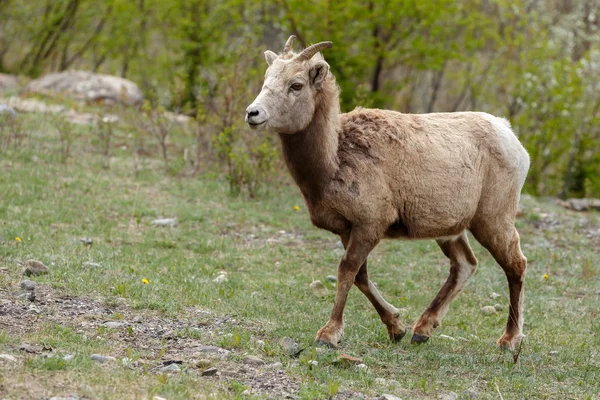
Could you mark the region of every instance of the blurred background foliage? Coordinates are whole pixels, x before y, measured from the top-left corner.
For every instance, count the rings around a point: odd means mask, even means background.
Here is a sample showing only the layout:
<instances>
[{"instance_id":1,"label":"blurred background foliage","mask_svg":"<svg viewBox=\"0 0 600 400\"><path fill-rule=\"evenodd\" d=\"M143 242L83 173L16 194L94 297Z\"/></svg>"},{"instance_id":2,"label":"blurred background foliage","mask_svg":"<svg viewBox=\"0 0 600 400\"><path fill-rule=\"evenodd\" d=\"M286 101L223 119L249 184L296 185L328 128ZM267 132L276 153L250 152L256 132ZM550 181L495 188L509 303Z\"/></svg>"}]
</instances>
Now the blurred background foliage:
<instances>
[{"instance_id":1,"label":"blurred background foliage","mask_svg":"<svg viewBox=\"0 0 600 400\"><path fill-rule=\"evenodd\" d=\"M478 110L509 118L533 159L525 191L536 195L600 197L600 3L596 0L393 0L349 1L311 0L216 1L200 0L0 0L0 72L17 74L28 80L53 71L79 69L118 75L135 81L145 94L147 108L168 110L193 116L197 122L196 159L219 160L226 168L234 192L246 186L250 194L275 170L276 140L266 133L252 134L243 124L244 109L259 92L266 66L262 54L267 48L279 52L290 33L298 36L298 47L324 40L333 40L335 46L324 54L342 89L342 111L348 111L359 105L392 109L409 113Z\"/></svg>"}]
</instances>

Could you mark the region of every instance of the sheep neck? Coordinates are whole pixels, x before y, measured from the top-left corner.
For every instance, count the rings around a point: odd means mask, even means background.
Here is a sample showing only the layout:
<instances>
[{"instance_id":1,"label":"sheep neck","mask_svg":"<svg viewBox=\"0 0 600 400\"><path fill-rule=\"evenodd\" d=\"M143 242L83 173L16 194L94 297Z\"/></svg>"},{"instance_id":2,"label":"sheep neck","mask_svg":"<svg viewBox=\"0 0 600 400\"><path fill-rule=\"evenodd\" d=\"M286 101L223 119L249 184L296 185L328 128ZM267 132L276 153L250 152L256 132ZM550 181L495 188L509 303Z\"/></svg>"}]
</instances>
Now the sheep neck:
<instances>
[{"instance_id":1,"label":"sheep neck","mask_svg":"<svg viewBox=\"0 0 600 400\"><path fill-rule=\"evenodd\" d=\"M323 89L322 98L318 101L314 116L311 122L305 130L292 134L280 134L285 161L295 181L300 188L303 195L310 205L315 205L321 199L324 186L331 181L339 167L338 152L338 138L340 122L339 95L334 82L329 82L333 87Z\"/></svg>"}]
</instances>

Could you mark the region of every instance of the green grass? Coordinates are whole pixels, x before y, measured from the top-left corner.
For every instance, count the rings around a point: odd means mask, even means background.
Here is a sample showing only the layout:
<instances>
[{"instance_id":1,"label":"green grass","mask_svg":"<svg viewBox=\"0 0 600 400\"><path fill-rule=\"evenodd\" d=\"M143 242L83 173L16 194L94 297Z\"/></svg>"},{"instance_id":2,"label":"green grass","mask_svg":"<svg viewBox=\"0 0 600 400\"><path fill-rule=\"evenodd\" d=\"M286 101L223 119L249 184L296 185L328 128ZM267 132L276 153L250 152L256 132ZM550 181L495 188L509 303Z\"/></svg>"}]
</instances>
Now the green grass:
<instances>
[{"instance_id":1,"label":"green grass","mask_svg":"<svg viewBox=\"0 0 600 400\"><path fill-rule=\"evenodd\" d=\"M518 222L523 249L529 261L525 301L525 339L518 363L494 346L505 325L507 311L485 317L479 308L498 303L508 308L506 278L488 253L470 239L480 263L477 273L451 307L443 324L427 344L413 347L406 338L399 344L392 344L371 305L357 289L351 291L345 313L346 331L340 350L312 350L313 336L329 317L336 289L331 286L318 296L308 287L312 281L334 273L343 251L334 247L338 237L312 227L298 190L290 183L271 188L256 200L228 196L227 181L211 173L191 178L166 174L159 161L150 159L134 174L130 152L115 147L110 169L103 169L101 156L94 151L90 133L83 128L67 164L60 163L58 138L39 129L19 147L0 152L0 293L15 304L22 270L16 262L36 258L52 268L49 275L33 278L41 289L42 313L25 324L1 315L0 352L19 357L16 365L0 364L0 395L7 398L44 397L73 393L94 398L143 398L157 394L167 398L225 398L269 397L255 390L245 374L215 380L200 377L184 347L186 343L212 344L232 350L231 358L213 361L219 370L236 369L245 354L257 355L270 362L282 361L286 375L299 386L296 395L308 399L359 391L369 396L392 392L405 399L436 398L440 393L452 391L467 399L465 389L476 388L481 399L524 399L600 399L600 377L600 226L598 214L579 214L562 210L552 202L525 198L526 216ZM406 325L416 320L448 276L448 262L433 241L413 242L385 241L370 255L370 274L388 300L401 310ZM70 318L50 313L62 303L51 303L56 298L80 299L85 307ZM306 349L299 359L281 355L276 342L287 335ZM340 351L362 358L368 369L341 368L332 362ZM182 373L166 375L158 371L165 356L183 359ZM100 325L105 321L130 321L138 314L144 319L130 328L109 329ZM177 217L178 227L154 228L151 221L160 217ZM22 354L17 349L22 342L48 347L39 354ZM93 352L115 356L118 361L99 365L88 358ZM147 320L166 329L162 334L139 333ZM218 284L212 280L226 270L229 282ZM34 127L40 117L28 116L27 123ZM79 241L83 237L94 240L90 247ZM124 358L137 360L135 367L120 360ZM104 310L99 316L88 310L95 307ZM385 385L375 378L398 381ZM67 353L75 356L67 362L62 357ZM493 291L503 296L490 300ZM124 132L117 142L128 140ZM441 333L457 340L440 338Z\"/></svg>"}]
</instances>

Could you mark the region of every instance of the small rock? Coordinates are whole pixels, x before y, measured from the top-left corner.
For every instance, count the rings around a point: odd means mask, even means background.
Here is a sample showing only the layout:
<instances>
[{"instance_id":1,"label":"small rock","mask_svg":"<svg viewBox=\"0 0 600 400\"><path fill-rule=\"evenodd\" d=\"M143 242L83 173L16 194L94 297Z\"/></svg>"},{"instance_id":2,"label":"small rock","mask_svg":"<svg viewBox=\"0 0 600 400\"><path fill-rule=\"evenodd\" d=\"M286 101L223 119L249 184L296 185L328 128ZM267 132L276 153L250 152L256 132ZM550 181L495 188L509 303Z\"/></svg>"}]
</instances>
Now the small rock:
<instances>
[{"instance_id":1,"label":"small rock","mask_svg":"<svg viewBox=\"0 0 600 400\"><path fill-rule=\"evenodd\" d=\"M497 313L497 310L492 306L485 306L481 308L481 311L486 315L493 315Z\"/></svg>"},{"instance_id":2,"label":"small rock","mask_svg":"<svg viewBox=\"0 0 600 400\"><path fill-rule=\"evenodd\" d=\"M114 329L119 328L126 325L126 323L119 322L115 321L108 321L103 324L104 327Z\"/></svg>"},{"instance_id":3,"label":"small rock","mask_svg":"<svg viewBox=\"0 0 600 400\"><path fill-rule=\"evenodd\" d=\"M504 306L500 304L496 304L493 306L495 310L499 312L504 310Z\"/></svg>"},{"instance_id":4,"label":"small rock","mask_svg":"<svg viewBox=\"0 0 600 400\"><path fill-rule=\"evenodd\" d=\"M93 240L91 238L85 237L83 238L81 238L80 241L81 242L85 245L90 246L93 244Z\"/></svg>"},{"instance_id":5,"label":"small rock","mask_svg":"<svg viewBox=\"0 0 600 400\"><path fill-rule=\"evenodd\" d=\"M24 352L34 354L39 352L32 346L28 344L22 344L19 346L19 350Z\"/></svg>"},{"instance_id":6,"label":"small rock","mask_svg":"<svg viewBox=\"0 0 600 400\"><path fill-rule=\"evenodd\" d=\"M198 346L194 348L193 347L194 353L193 355L211 354L226 355L230 353L228 350L215 346L207 346L201 345L203 346Z\"/></svg>"},{"instance_id":7,"label":"small rock","mask_svg":"<svg viewBox=\"0 0 600 400\"><path fill-rule=\"evenodd\" d=\"M101 264L93 262L88 261L83 264L84 267L97 268L101 268Z\"/></svg>"},{"instance_id":8,"label":"small rock","mask_svg":"<svg viewBox=\"0 0 600 400\"><path fill-rule=\"evenodd\" d=\"M203 376L213 376L217 374L218 370L217 368L213 367L206 369L203 371L202 371L200 375Z\"/></svg>"},{"instance_id":9,"label":"small rock","mask_svg":"<svg viewBox=\"0 0 600 400\"><path fill-rule=\"evenodd\" d=\"M470 388L465 391L465 393L469 399L476 399L480 396L479 395L478 391L474 388Z\"/></svg>"},{"instance_id":10,"label":"small rock","mask_svg":"<svg viewBox=\"0 0 600 400\"><path fill-rule=\"evenodd\" d=\"M550 350L548 354L552 356L555 356L559 354L559 352L555 350L552 350L551 352Z\"/></svg>"},{"instance_id":11,"label":"small rock","mask_svg":"<svg viewBox=\"0 0 600 400\"><path fill-rule=\"evenodd\" d=\"M344 247L343 248L343 243L341 241L337 241L334 247L336 249L343 249Z\"/></svg>"},{"instance_id":12,"label":"small rock","mask_svg":"<svg viewBox=\"0 0 600 400\"><path fill-rule=\"evenodd\" d=\"M313 367L319 366L317 365L319 364L317 360L311 360L307 363L310 365Z\"/></svg>"},{"instance_id":13,"label":"small rock","mask_svg":"<svg viewBox=\"0 0 600 400\"><path fill-rule=\"evenodd\" d=\"M213 280L214 283L224 283L228 281L228 278L226 274L221 274L214 279Z\"/></svg>"},{"instance_id":14,"label":"small rock","mask_svg":"<svg viewBox=\"0 0 600 400\"><path fill-rule=\"evenodd\" d=\"M20 285L21 289L29 291L34 291L36 286L34 281L29 280L24 280L20 282Z\"/></svg>"},{"instance_id":15,"label":"small rock","mask_svg":"<svg viewBox=\"0 0 600 400\"><path fill-rule=\"evenodd\" d=\"M7 114L14 117L15 115L16 117L16 111L12 107L2 104L0 104L0 114Z\"/></svg>"},{"instance_id":16,"label":"small rock","mask_svg":"<svg viewBox=\"0 0 600 400\"><path fill-rule=\"evenodd\" d=\"M402 399L394 395L390 394L382 394L382 395L376 398L376 400L402 400Z\"/></svg>"},{"instance_id":17,"label":"small rock","mask_svg":"<svg viewBox=\"0 0 600 400\"><path fill-rule=\"evenodd\" d=\"M314 280L309 286L310 288L315 289L320 289L324 288L324 287L323 283L319 280Z\"/></svg>"},{"instance_id":18,"label":"small rock","mask_svg":"<svg viewBox=\"0 0 600 400\"><path fill-rule=\"evenodd\" d=\"M341 364L352 365L357 365L362 363L362 359L342 353L338 356L337 361L337 362Z\"/></svg>"},{"instance_id":19,"label":"small rock","mask_svg":"<svg viewBox=\"0 0 600 400\"><path fill-rule=\"evenodd\" d=\"M256 340L256 347L259 349L264 350L265 342L262 340Z\"/></svg>"},{"instance_id":20,"label":"small rock","mask_svg":"<svg viewBox=\"0 0 600 400\"><path fill-rule=\"evenodd\" d=\"M71 396L64 397L56 396L49 398L49 400L79 400L79 397L75 395Z\"/></svg>"},{"instance_id":21,"label":"small rock","mask_svg":"<svg viewBox=\"0 0 600 400\"><path fill-rule=\"evenodd\" d=\"M299 350L299 345L292 339L288 337L283 337L279 342L279 344L286 355L290 356L296 354Z\"/></svg>"},{"instance_id":22,"label":"small rock","mask_svg":"<svg viewBox=\"0 0 600 400\"><path fill-rule=\"evenodd\" d=\"M443 339L446 339L451 341L455 341L457 340L453 337L447 335L441 334L438 336Z\"/></svg>"},{"instance_id":23,"label":"small rock","mask_svg":"<svg viewBox=\"0 0 600 400\"><path fill-rule=\"evenodd\" d=\"M268 367L270 369L279 370L283 369L283 364L280 362L276 362L272 364L269 364Z\"/></svg>"},{"instance_id":24,"label":"small rock","mask_svg":"<svg viewBox=\"0 0 600 400\"><path fill-rule=\"evenodd\" d=\"M258 357L249 355L249 356L244 357L243 362L244 364L255 365L264 365L265 363L265 361Z\"/></svg>"},{"instance_id":25,"label":"small rock","mask_svg":"<svg viewBox=\"0 0 600 400\"><path fill-rule=\"evenodd\" d=\"M109 361L113 361L116 360L114 357L110 356L106 356L99 354L93 354L89 357L94 361L96 361L100 363L105 363Z\"/></svg>"},{"instance_id":26,"label":"small rock","mask_svg":"<svg viewBox=\"0 0 600 400\"><path fill-rule=\"evenodd\" d=\"M132 317L132 322L137 323L141 323L143 321L143 317L139 315Z\"/></svg>"},{"instance_id":27,"label":"small rock","mask_svg":"<svg viewBox=\"0 0 600 400\"><path fill-rule=\"evenodd\" d=\"M160 367L160 372L179 372L181 369L178 364L174 363L173 363L171 364L170 364L161 368Z\"/></svg>"},{"instance_id":28,"label":"small rock","mask_svg":"<svg viewBox=\"0 0 600 400\"><path fill-rule=\"evenodd\" d=\"M63 356L63 360L68 361L70 361L74 359L74 355L71 354L67 354Z\"/></svg>"},{"instance_id":29,"label":"small rock","mask_svg":"<svg viewBox=\"0 0 600 400\"><path fill-rule=\"evenodd\" d=\"M357 365L356 364L356 368L362 371L366 371L368 368L369 367L365 364L361 363Z\"/></svg>"},{"instance_id":30,"label":"small rock","mask_svg":"<svg viewBox=\"0 0 600 400\"><path fill-rule=\"evenodd\" d=\"M457 393L453 392L445 392L447 393L442 393L438 394L437 398L440 400L458 400L459 397Z\"/></svg>"},{"instance_id":31,"label":"small rock","mask_svg":"<svg viewBox=\"0 0 600 400\"><path fill-rule=\"evenodd\" d=\"M156 395L151 399L154 400L167 400L166 398Z\"/></svg>"},{"instance_id":32,"label":"small rock","mask_svg":"<svg viewBox=\"0 0 600 400\"><path fill-rule=\"evenodd\" d=\"M25 264L25 269L23 274L26 276L37 276L50 273L48 267L43 264L42 262L35 260L28 260Z\"/></svg>"},{"instance_id":33,"label":"small rock","mask_svg":"<svg viewBox=\"0 0 600 400\"><path fill-rule=\"evenodd\" d=\"M326 281L333 283L336 283L337 281L337 277L333 275L330 275L326 276Z\"/></svg>"},{"instance_id":34,"label":"small rock","mask_svg":"<svg viewBox=\"0 0 600 400\"><path fill-rule=\"evenodd\" d=\"M501 297L501 295L497 293L494 292L488 297L493 300L499 297Z\"/></svg>"},{"instance_id":35,"label":"small rock","mask_svg":"<svg viewBox=\"0 0 600 400\"><path fill-rule=\"evenodd\" d=\"M17 360L14 356L7 354L0 354L0 361L12 362L16 362Z\"/></svg>"},{"instance_id":36,"label":"small rock","mask_svg":"<svg viewBox=\"0 0 600 400\"><path fill-rule=\"evenodd\" d=\"M23 293L17 297L20 297L18 298L25 301L34 302L36 298L35 292L32 291L32 292Z\"/></svg>"},{"instance_id":37,"label":"small rock","mask_svg":"<svg viewBox=\"0 0 600 400\"><path fill-rule=\"evenodd\" d=\"M175 218L164 218L160 219L156 219L150 223L154 226L166 227L164 226L177 226L177 219Z\"/></svg>"}]
</instances>

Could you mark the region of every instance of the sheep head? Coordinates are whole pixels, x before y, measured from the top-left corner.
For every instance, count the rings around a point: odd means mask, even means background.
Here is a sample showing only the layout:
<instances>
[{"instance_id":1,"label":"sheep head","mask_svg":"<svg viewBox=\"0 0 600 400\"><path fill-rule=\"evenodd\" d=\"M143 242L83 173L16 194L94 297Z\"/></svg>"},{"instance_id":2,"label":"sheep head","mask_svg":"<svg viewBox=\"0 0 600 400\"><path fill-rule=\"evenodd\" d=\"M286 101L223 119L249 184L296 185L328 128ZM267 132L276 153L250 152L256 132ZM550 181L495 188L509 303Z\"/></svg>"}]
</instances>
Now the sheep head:
<instances>
[{"instance_id":1,"label":"sheep head","mask_svg":"<svg viewBox=\"0 0 600 400\"><path fill-rule=\"evenodd\" d=\"M292 52L292 46L295 36L291 35L286 43L280 56L269 50L264 53L268 66L265 76L264 84L260 93L251 105L247 107L245 120L252 129L265 128L280 133L293 134L303 130L309 125L313 118L317 103L317 97L329 72L329 66L318 51L332 47L332 42L322 42L309 46L300 53L296 54Z\"/></svg>"}]
</instances>

